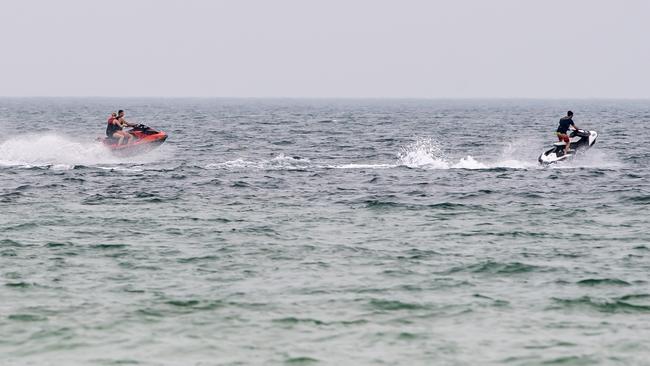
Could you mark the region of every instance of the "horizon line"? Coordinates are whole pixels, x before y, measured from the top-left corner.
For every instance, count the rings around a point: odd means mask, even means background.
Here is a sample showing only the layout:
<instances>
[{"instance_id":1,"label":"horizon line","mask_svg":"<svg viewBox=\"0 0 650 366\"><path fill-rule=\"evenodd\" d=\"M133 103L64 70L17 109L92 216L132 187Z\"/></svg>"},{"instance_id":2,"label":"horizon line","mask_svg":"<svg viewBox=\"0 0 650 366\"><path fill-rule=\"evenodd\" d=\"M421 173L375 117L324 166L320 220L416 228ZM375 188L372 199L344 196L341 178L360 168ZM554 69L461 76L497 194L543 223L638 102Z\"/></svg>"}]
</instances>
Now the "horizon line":
<instances>
[{"instance_id":1,"label":"horizon line","mask_svg":"<svg viewBox=\"0 0 650 366\"><path fill-rule=\"evenodd\" d=\"M650 97L583 97L532 97L488 96L481 96L461 97L457 96L441 97L399 97L391 96L387 97L367 96L159 96L155 95L125 96L111 96L91 95L87 96L75 95L0 95L0 98L10 99L51 98L82 98L97 99L101 98L112 99L136 99L140 98L145 99L238 99L277 100L281 99L304 100L636 100L640 101L645 100L650 100Z\"/></svg>"}]
</instances>

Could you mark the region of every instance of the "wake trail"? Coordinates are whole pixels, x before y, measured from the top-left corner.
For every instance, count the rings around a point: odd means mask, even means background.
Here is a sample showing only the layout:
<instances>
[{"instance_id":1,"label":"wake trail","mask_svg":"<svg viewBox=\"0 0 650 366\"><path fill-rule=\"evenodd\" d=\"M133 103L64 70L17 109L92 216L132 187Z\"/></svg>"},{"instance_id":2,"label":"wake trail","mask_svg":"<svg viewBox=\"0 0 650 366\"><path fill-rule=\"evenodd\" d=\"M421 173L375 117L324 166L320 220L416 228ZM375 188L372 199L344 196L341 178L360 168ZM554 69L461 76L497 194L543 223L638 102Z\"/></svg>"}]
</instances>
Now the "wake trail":
<instances>
[{"instance_id":1,"label":"wake trail","mask_svg":"<svg viewBox=\"0 0 650 366\"><path fill-rule=\"evenodd\" d=\"M517 147L511 144L506 146L496 161L488 162L478 161L471 155L455 160L449 157L441 148L442 144L430 137L421 137L416 139L413 143L401 148L398 154L398 165L412 168L429 169L435 170L438 169L493 169L498 168L521 169L529 169L538 167L537 161L523 161L512 158Z\"/></svg>"},{"instance_id":2,"label":"wake trail","mask_svg":"<svg viewBox=\"0 0 650 366\"><path fill-rule=\"evenodd\" d=\"M0 143L0 166L16 167L48 167L55 170L65 170L72 169L76 166L87 166L114 165L140 163L144 161L152 161L156 159L156 155L150 155L145 158L139 157L119 157L115 156L99 142L93 141L90 137L84 141L79 141L56 134L36 134L17 137L12 137Z\"/></svg>"},{"instance_id":3,"label":"wake trail","mask_svg":"<svg viewBox=\"0 0 650 366\"><path fill-rule=\"evenodd\" d=\"M329 165L317 164L306 158L292 157L281 154L271 159L259 160L248 160L241 158L224 162L207 164L204 169L215 170L221 169L228 170L293 170L316 169L387 169L403 167L434 170L443 169L472 169L476 170L501 168L514 169L525 169L540 168L536 160L532 159L524 161L513 158L521 147L510 145L506 146L497 160L492 162L479 161L470 155L456 160L448 157L441 147L443 145L431 137L420 137L413 142L399 149L396 161L390 163L378 162L359 162Z\"/></svg>"}]
</instances>

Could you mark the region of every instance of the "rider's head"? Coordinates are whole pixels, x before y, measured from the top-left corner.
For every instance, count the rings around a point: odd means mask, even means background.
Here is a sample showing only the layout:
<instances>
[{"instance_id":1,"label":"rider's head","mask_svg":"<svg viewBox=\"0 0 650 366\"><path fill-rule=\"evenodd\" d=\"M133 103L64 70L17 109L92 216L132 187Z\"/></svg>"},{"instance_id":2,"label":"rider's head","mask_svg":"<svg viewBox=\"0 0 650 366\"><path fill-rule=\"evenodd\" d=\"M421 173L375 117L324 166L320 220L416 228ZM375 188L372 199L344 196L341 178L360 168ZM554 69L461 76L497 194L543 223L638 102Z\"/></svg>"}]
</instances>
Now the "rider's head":
<instances>
[{"instance_id":1,"label":"rider's head","mask_svg":"<svg viewBox=\"0 0 650 366\"><path fill-rule=\"evenodd\" d=\"M124 112L123 110L119 110L118 113L118 117L122 117L124 116Z\"/></svg>"},{"instance_id":2,"label":"rider's head","mask_svg":"<svg viewBox=\"0 0 650 366\"><path fill-rule=\"evenodd\" d=\"M572 117L573 116L573 112L569 110L567 113L567 116Z\"/></svg>"},{"instance_id":3,"label":"rider's head","mask_svg":"<svg viewBox=\"0 0 650 366\"><path fill-rule=\"evenodd\" d=\"M112 112L111 115L113 117L117 117L117 113L116 112Z\"/></svg>"}]
</instances>

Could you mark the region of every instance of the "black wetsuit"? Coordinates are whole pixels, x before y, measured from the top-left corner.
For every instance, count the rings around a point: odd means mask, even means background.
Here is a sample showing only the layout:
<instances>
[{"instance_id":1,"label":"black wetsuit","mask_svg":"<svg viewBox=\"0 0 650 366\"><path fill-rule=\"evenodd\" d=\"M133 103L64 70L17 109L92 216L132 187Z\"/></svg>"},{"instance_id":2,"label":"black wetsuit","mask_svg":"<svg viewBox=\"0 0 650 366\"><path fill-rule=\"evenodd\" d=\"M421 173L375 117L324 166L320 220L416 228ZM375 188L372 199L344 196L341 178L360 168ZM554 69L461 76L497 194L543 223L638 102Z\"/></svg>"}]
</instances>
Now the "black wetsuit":
<instances>
[{"instance_id":1,"label":"black wetsuit","mask_svg":"<svg viewBox=\"0 0 650 366\"><path fill-rule=\"evenodd\" d=\"M107 126L106 131L106 135L110 138L112 138L114 133L118 131L121 131L122 129L121 125L113 123L108 123ZM117 121L117 119L112 120L115 121Z\"/></svg>"},{"instance_id":2,"label":"black wetsuit","mask_svg":"<svg viewBox=\"0 0 650 366\"><path fill-rule=\"evenodd\" d=\"M562 118L561 118L559 122L559 125L557 129L557 132L562 134L566 134L569 129L569 126L575 126L571 116L566 116Z\"/></svg>"}]
</instances>

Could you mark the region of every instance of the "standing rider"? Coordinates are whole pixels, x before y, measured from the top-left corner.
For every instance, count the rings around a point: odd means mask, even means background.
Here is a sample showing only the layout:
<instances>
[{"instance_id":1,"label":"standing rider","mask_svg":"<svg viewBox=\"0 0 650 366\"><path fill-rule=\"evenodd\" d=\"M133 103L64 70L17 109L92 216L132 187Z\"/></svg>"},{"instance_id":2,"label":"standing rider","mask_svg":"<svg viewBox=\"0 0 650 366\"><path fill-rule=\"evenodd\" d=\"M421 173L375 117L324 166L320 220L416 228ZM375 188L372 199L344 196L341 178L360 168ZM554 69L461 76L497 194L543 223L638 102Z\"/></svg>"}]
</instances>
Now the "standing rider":
<instances>
[{"instance_id":1,"label":"standing rider","mask_svg":"<svg viewBox=\"0 0 650 366\"><path fill-rule=\"evenodd\" d=\"M572 119L573 115L573 111L568 111L566 116L561 118L556 133L558 137L559 141L564 141L566 145L565 146L565 155L569 151L570 143L570 139L567 133L570 127L575 130L579 129L575 125Z\"/></svg>"},{"instance_id":2,"label":"standing rider","mask_svg":"<svg viewBox=\"0 0 650 366\"><path fill-rule=\"evenodd\" d=\"M127 144L131 142L136 137L124 131L123 132L123 127L131 127L135 126L127 122L124 118L124 110L119 110L117 114L113 112L107 121L106 135L110 138L118 138L118 145L122 144L124 138L128 138Z\"/></svg>"}]
</instances>

